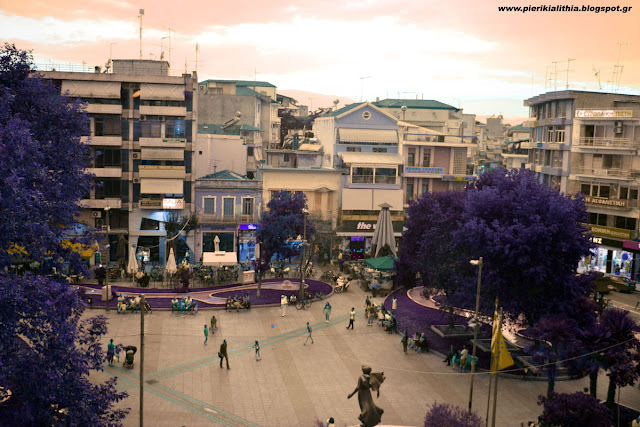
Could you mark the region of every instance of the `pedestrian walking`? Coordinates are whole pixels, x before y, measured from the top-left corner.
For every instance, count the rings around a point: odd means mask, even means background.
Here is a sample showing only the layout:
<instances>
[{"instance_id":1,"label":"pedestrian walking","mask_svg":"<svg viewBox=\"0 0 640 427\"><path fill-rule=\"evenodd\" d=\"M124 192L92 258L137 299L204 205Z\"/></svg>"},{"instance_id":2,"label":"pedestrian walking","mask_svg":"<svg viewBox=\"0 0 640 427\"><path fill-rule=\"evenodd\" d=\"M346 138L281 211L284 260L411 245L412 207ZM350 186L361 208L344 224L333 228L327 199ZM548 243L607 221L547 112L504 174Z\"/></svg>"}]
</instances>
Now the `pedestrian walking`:
<instances>
[{"instance_id":1,"label":"pedestrian walking","mask_svg":"<svg viewBox=\"0 0 640 427\"><path fill-rule=\"evenodd\" d=\"M397 306L397 300L395 296L394 296L392 300L392 311L394 315L396 314Z\"/></svg>"},{"instance_id":2,"label":"pedestrian walking","mask_svg":"<svg viewBox=\"0 0 640 427\"><path fill-rule=\"evenodd\" d=\"M367 326L372 326L375 318L376 316L376 310L375 305L371 304L368 310L367 321Z\"/></svg>"},{"instance_id":3,"label":"pedestrian walking","mask_svg":"<svg viewBox=\"0 0 640 427\"><path fill-rule=\"evenodd\" d=\"M408 354L407 350L408 346L408 339L409 339L408 335L408 331L405 331L401 340L403 347L403 351L405 355Z\"/></svg>"},{"instance_id":4,"label":"pedestrian walking","mask_svg":"<svg viewBox=\"0 0 640 427\"><path fill-rule=\"evenodd\" d=\"M369 296L367 296L365 302L365 317L368 315L369 309L371 305L373 305Z\"/></svg>"},{"instance_id":5,"label":"pedestrian walking","mask_svg":"<svg viewBox=\"0 0 640 427\"><path fill-rule=\"evenodd\" d=\"M351 328L353 331L354 326L355 314L355 309L352 307L350 314L349 323L347 327L347 329Z\"/></svg>"},{"instance_id":6,"label":"pedestrian walking","mask_svg":"<svg viewBox=\"0 0 640 427\"><path fill-rule=\"evenodd\" d=\"M212 315L210 322L210 330L212 334L214 334L217 327L217 320L215 316L216 315Z\"/></svg>"},{"instance_id":7,"label":"pedestrian walking","mask_svg":"<svg viewBox=\"0 0 640 427\"><path fill-rule=\"evenodd\" d=\"M288 304L288 300L286 296L287 295L282 295L281 298L281 303L282 317L284 317L286 313L286 309Z\"/></svg>"},{"instance_id":8,"label":"pedestrian walking","mask_svg":"<svg viewBox=\"0 0 640 427\"><path fill-rule=\"evenodd\" d=\"M326 425L326 427L335 427L335 422L333 417L331 417L327 420Z\"/></svg>"},{"instance_id":9,"label":"pedestrian walking","mask_svg":"<svg viewBox=\"0 0 640 427\"><path fill-rule=\"evenodd\" d=\"M120 353L122 348L122 344L120 344L115 347L115 352L116 362L119 363L120 359Z\"/></svg>"},{"instance_id":10,"label":"pedestrian walking","mask_svg":"<svg viewBox=\"0 0 640 427\"><path fill-rule=\"evenodd\" d=\"M307 342L310 338L313 345L314 342L312 336L312 329L308 321L306 324L306 329L308 333L308 335L305 341L304 345L306 345Z\"/></svg>"},{"instance_id":11,"label":"pedestrian walking","mask_svg":"<svg viewBox=\"0 0 640 427\"><path fill-rule=\"evenodd\" d=\"M255 348L255 353L256 361L260 361L261 359L260 352L260 348L259 343L256 339L254 346L253 344L253 348Z\"/></svg>"},{"instance_id":12,"label":"pedestrian walking","mask_svg":"<svg viewBox=\"0 0 640 427\"><path fill-rule=\"evenodd\" d=\"M226 338L221 345L218 354L219 359L220 357L220 368L222 368L222 362L224 358L226 361L227 369L230 369L229 366L227 350L227 343Z\"/></svg>"},{"instance_id":13,"label":"pedestrian walking","mask_svg":"<svg viewBox=\"0 0 640 427\"><path fill-rule=\"evenodd\" d=\"M204 336L205 338L204 345L208 345L207 344L208 339L209 331L206 324L204 326Z\"/></svg>"},{"instance_id":14,"label":"pedestrian walking","mask_svg":"<svg viewBox=\"0 0 640 427\"><path fill-rule=\"evenodd\" d=\"M325 315L325 319L326 323L329 323L330 319L331 309L332 309L330 303L327 301L323 309L323 311Z\"/></svg>"},{"instance_id":15,"label":"pedestrian walking","mask_svg":"<svg viewBox=\"0 0 640 427\"><path fill-rule=\"evenodd\" d=\"M113 363L115 351L115 346L113 343L113 339L111 339L108 345L107 356L108 365L113 367Z\"/></svg>"}]
</instances>

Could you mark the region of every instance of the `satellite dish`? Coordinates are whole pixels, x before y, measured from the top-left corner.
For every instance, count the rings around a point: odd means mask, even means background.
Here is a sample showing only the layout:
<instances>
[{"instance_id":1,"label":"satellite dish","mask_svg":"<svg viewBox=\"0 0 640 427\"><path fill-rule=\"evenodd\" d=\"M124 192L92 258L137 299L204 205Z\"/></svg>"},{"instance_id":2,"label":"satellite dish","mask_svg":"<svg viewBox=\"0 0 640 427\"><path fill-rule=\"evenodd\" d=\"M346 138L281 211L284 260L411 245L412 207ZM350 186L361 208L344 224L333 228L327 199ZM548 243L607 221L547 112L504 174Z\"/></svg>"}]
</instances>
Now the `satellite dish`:
<instances>
[{"instance_id":1,"label":"satellite dish","mask_svg":"<svg viewBox=\"0 0 640 427\"><path fill-rule=\"evenodd\" d=\"M332 102L336 105L339 104L340 100L338 99L336 99Z\"/></svg>"},{"instance_id":2,"label":"satellite dish","mask_svg":"<svg viewBox=\"0 0 640 427\"><path fill-rule=\"evenodd\" d=\"M402 105L401 110L403 111L401 112L405 112L406 111L408 107L406 105Z\"/></svg>"}]
</instances>

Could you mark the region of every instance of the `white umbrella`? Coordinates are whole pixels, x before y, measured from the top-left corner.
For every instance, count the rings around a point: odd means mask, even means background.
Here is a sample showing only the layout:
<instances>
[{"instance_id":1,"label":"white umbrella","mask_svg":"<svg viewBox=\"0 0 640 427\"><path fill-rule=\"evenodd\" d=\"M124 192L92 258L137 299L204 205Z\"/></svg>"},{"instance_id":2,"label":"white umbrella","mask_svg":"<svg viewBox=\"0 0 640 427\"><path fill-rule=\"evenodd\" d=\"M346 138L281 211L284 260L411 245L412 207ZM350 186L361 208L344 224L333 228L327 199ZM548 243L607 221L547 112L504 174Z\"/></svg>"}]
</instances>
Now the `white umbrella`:
<instances>
[{"instance_id":1,"label":"white umbrella","mask_svg":"<svg viewBox=\"0 0 640 427\"><path fill-rule=\"evenodd\" d=\"M165 266L165 273L168 274L174 274L177 272L177 268L175 256L173 250L173 248L171 248L169 253L169 257Z\"/></svg>"},{"instance_id":2,"label":"white umbrella","mask_svg":"<svg viewBox=\"0 0 640 427\"><path fill-rule=\"evenodd\" d=\"M375 231L372 240L372 246L375 246L375 256L376 258L385 245L388 245L394 256L398 254L396 249L394 232L389 209L391 205L384 203L380 205L381 209Z\"/></svg>"},{"instance_id":3,"label":"white umbrella","mask_svg":"<svg viewBox=\"0 0 640 427\"><path fill-rule=\"evenodd\" d=\"M132 245L130 248L127 269L127 273L131 274L135 274L138 270L138 266L135 254L135 249Z\"/></svg>"}]
</instances>

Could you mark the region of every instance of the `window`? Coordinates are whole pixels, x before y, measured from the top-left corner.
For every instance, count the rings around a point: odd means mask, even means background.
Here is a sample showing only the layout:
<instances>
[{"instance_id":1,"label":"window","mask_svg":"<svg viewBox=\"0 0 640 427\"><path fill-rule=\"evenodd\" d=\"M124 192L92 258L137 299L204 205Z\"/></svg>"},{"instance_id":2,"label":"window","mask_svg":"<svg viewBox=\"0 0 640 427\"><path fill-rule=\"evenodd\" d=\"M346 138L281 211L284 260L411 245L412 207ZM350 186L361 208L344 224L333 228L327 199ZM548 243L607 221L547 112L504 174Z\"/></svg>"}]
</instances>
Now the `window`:
<instances>
[{"instance_id":1,"label":"window","mask_svg":"<svg viewBox=\"0 0 640 427\"><path fill-rule=\"evenodd\" d=\"M362 114L362 118L365 120L369 120L371 118L371 114L370 111L364 111Z\"/></svg>"},{"instance_id":2,"label":"window","mask_svg":"<svg viewBox=\"0 0 640 427\"><path fill-rule=\"evenodd\" d=\"M550 150L545 150L545 158L544 165L546 166L550 166L551 164L551 155L552 151Z\"/></svg>"},{"instance_id":3,"label":"window","mask_svg":"<svg viewBox=\"0 0 640 427\"><path fill-rule=\"evenodd\" d=\"M426 150L423 152L423 156L422 167L430 167L431 150Z\"/></svg>"},{"instance_id":4,"label":"window","mask_svg":"<svg viewBox=\"0 0 640 427\"><path fill-rule=\"evenodd\" d=\"M247 147L247 156L249 157L253 157L254 155L254 148L252 147Z\"/></svg>"},{"instance_id":5,"label":"window","mask_svg":"<svg viewBox=\"0 0 640 427\"><path fill-rule=\"evenodd\" d=\"M160 223L159 221L147 218L142 218L140 228L140 230L159 230L160 228Z\"/></svg>"},{"instance_id":6,"label":"window","mask_svg":"<svg viewBox=\"0 0 640 427\"><path fill-rule=\"evenodd\" d=\"M204 214L209 215L211 215L215 214L215 197L204 197L203 202L204 210Z\"/></svg>"},{"instance_id":7,"label":"window","mask_svg":"<svg viewBox=\"0 0 640 427\"><path fill-rule=\"evenodd\" d=\"M387 148L373 148L373 152L385 153L387 152Z\"/></svg>"},{"instance_id":8,"label":"window","mask_svg":"<svg viewBox=\"0 0 640 427\"><path fill-rule=\"evenodd\" d=\"M425 194L428 193L428 185L427 183L423 183L421 187L421 194Z\"/></svg>"},{"instance_id":9,"label":"window","mask_svg":"<svg viewBox=\"0 0 640 427\"><path fill-rule=\"evenodd\" d=\"M179 107L186 107L186 101L170 100L142 100L140 105L146 106Z\"/></svg>"},{"instance_id":10,"label":"window","mask_svg":"<svg viewBox=\"0 0 640 427\"><path fill-rule=\"evenodd\" d=\"M581 184L581 191L584 195L589 196L603 198L609 198L610 196L611 190L609 185L595 184L583 183L585 184Z\"/></svg>"},{"instance_id":11,"label":"window","mask_svg":"<svg viewBox=\"0 0 640 427\"><path fill-rule=\"evenodd\" d=\"M361 152L361 147L347 147L346 151L349 152Z\"/></svg>"},{"instance_id":12,"label":"window","mask_svg":"<svg viewBox=\"0 0 640 427\"><path fill-rule=\"evenodd\" d=\"M565 141L565 127L563 126L556 126L556 129L555 142L560 143L564 143Z\"/></svg>"},{"instance_id":13,"label":"window","mask_svg":"<svg viewBox=\"0 0 640 427\"><path fill-rule=\"evenodd\" d=\"M167 120L165 126L165 138L185 138L186 134L186 120Z\"/></svg>"},{"instance_id":14,"label":"window","mask_svg":"<svg viewBox=\"0 0 640 427\"><path fill-rule=\"evenodd\" d=\"M254 199L252 198L243 198L242 201L242 215L251 216L253 215L254 205Z\"/></svg>"},{"instance_id":15,"label":"window","mask_svg":"<svg viewBox=\"0 0 640 427\"><path fill-rule=\"evenodd\" d=\"M357 167L352 167L352 183L373 183L373 168Z\"/></svg>"},{"instance_id":16,"label":"window","mask_svg":"<svg viewBox=\"0 0 640 427\"><path fill-rule=\"evenodd\" d=\"M290 155L289 153L285 153L284 155L283 153L283 162L290 162Z\"/></svg>"},{"instance_id":17,"label":"window","mask_svg":"<svg viewBox=\"0 0 640 427\"><path fill-rule=\"evenodd\" d=\"M567 117L566 116L566 102L564 101L557 101L556 116L556 117L561 118Z\"/></svg>"},{"instance_id":18,"label":"window","mask_svg":"<svg viewBox=\"0 0 640 427\"><path fill-rule=\"evenodd\" d=\"M114 167L121 167L121 149L108 149L95 149L95 157L94 166L95 168Z\"/></svg>"},{"instance_id":19,"label":"window","mask_svg":"<svg viewBox=\"0 0 640 427\"><path fill-rule=\"evenodd\" d=\"M101 179L96 179L95 182L96 186L95 191L95 199L114 198L118 198L121 196L122 188L121 180L118 178L105 178Z\"/></svg>"},{"instance_id":20,"label":"window","mask_svg":"<svg viewBox=\"0 0 640 427\"><path fill-rule=\"evenodd\" d=\"M620 187L619 194L619 198L625 200L637 200L638 198L638 188Z\"/></svg>"},{"instance_id":21,"label":"window","mask_svg":"<svg viewBox=\"0 0 640 427\"><path fill-rule=\"evenodd\" d=\"M629 230L635 230L636 226L636 220L635 218L631 218L615 216L615 228L617 228Z\"/></svg>"},{"instance_id":22,"label":"window","mask_svg":"<svg viewBox=\"0 0 640 427\"><path fill-rule=\"evenodd\" d=\"M141 137L153 138L157 138L161 137L161 122L158 120L146 120L140 121L141 133Z\"/></svg>"},{"instance_id":23,"label":"window","mask_svg":"<svg viewBox=\"0 0 640 427\"><path fill-rule=\"evenodd\" d=\"M234 233L232 232L206 232L202 234L202 240L203 252L215 252L215 237L217 236L219 239L219 247L220 251L233 252L235 251L234 246L235 242Z\"/></svg>"},{"instance_id":24,"label":"window","mask_svg":"<svg viewBox=\"0 0 640 427\"><path fill-rule=\"evenodd\" d=\"M552 167L562 167L562 152L560 151L553 151L552 158Z\"/></svg>"},{"instance_id":25,"label":"window","mask_svg":"<svg viewBox=\"0 0 640 427\"><path fill-rule=\"evenodd\" d=\"M408 202L414 199L414 195L413 193L414 187L413 183L407 183L406 190L406 201Z\"/></svg>"},{"instance_id":26,"label":"window","mask_svg":"<svg viewBox=\"0 0 640 427\"><path fill-rule=\"evenodd\" d=\"M314 192L314 209L318 211L321 211L322 209L322 193L318 192Z\"/></svg>"},{"instance_id":27,"label":"window","mask_svg":"<svg viewBox=\"0 0 640 427\"><path fill-rule=\"evenodd\" d=\"M224 217L233 217L234 215L234 205L235 199L233 198L226 198L226 196L223 200L223 213Z\"/></svg>"},{"instance_id":28,"label":"window","mask_svg":"<svg viewBox=\"0 0 640 427\"><path fill-rule=\"evenodd\" d=\"M122 128L121 119L119 116L95 116L94 119L94 136L121 136L121 126Z\"/></svg>"},{"instance_id":29,"label":"window","mask_svg":"<svg viewBox=\"0 0 640 427\"><path fill-rule=\"evenodd\" d=\"M547 130L547 140L545 140L549 143L552 143L553 141L553 127L548 127Z\"/></svg>"},{"instance_id":30,"label":"window","mask_svg":"<svg viewBox=\"0 0 640 427\"><path fill-rule=\"evenodd\" d=\"M397 170L396 168L376 168L375 173L375 184L396 184L396 180Z\"/></svg>"},{"instance_id":31,"label":"window","mask_svg":"<svg viewBox=\"0 0 640 427\"><path fill-rule=\"evenodd\" d=\"M415 149L411 149L408 151L407 166L411 167L415 166Z\"/></svg>"},{"instance_id":32,"label":"window","mask_svg":"<svg viewBox=\"0 0 640 427\"><path fill-rule=\"evenodd\" d=\"M588 218L589 224L605 226L607 225L607 215L605 214L589 213Z\"/></svg>"}]
</instances>

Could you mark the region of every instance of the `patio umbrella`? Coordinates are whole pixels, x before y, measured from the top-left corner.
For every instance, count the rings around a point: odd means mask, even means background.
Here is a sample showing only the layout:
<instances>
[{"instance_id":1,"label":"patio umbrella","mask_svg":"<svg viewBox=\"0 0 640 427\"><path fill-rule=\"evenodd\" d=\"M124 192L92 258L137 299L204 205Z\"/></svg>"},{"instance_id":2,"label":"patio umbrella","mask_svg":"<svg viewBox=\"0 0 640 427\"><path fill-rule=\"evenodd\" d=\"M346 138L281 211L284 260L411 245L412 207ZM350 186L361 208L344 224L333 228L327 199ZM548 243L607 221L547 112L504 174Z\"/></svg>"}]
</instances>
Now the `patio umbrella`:
<instances>
[{"instance_id":1,"label":"patio umbrella","mask_svg":"<svg viewBox=\"0 0 640 427\"><path fill-rule=\"evenodd\" d=\"M377 282L373 282L368 285L369 289L374 289L379 290L381 288L381 284Z\"/></svg>"},{"instance_id":2,"label":"patio umbrella","mask_svg":"<svg viewBox=\"0 0 640 427\"><path fill-rule=\"evenodd\" d=\"M391 205L384 203L380 205L381 209L372 240L372 253L377 257L386 244L389 248L394 256L398 253L395 244L395 238L389 209Z\"/></svg>"},{"instance_id":3,"label":"patio umbrella","mask_svg":"<svg viewBox=\"0 0 640 427\"><path fill-rule=\"evenodd\" d=\"M138 266L136 258L135 249L132 245L129 252L129 257L127 269L127 273L134 275L137 271L138 270Z\"/></svg>"},{"instance_id":4,"label":"patio umbrella","mask_svg":"<svg viewBox=\"0 0 640 427\"><path fill-rule=\"evenodd\" d=\"M168 274L174 274L177 272L177 268L176 261L173 248L171 248L169 253L169 257L165 266L165 273Z\"/></svg>"},{"instance_id":5,"label":"patio umbrella","mask_svg":"<svg viewBox=\"0 0 640 427\"><path fill-rule=\"evenodd\" d=\"M127 243L124 234L120 233L117 248L117 254L118 264L120 269L125 269L126 267L127 247Z\"/></svg>"}]
</instances>

